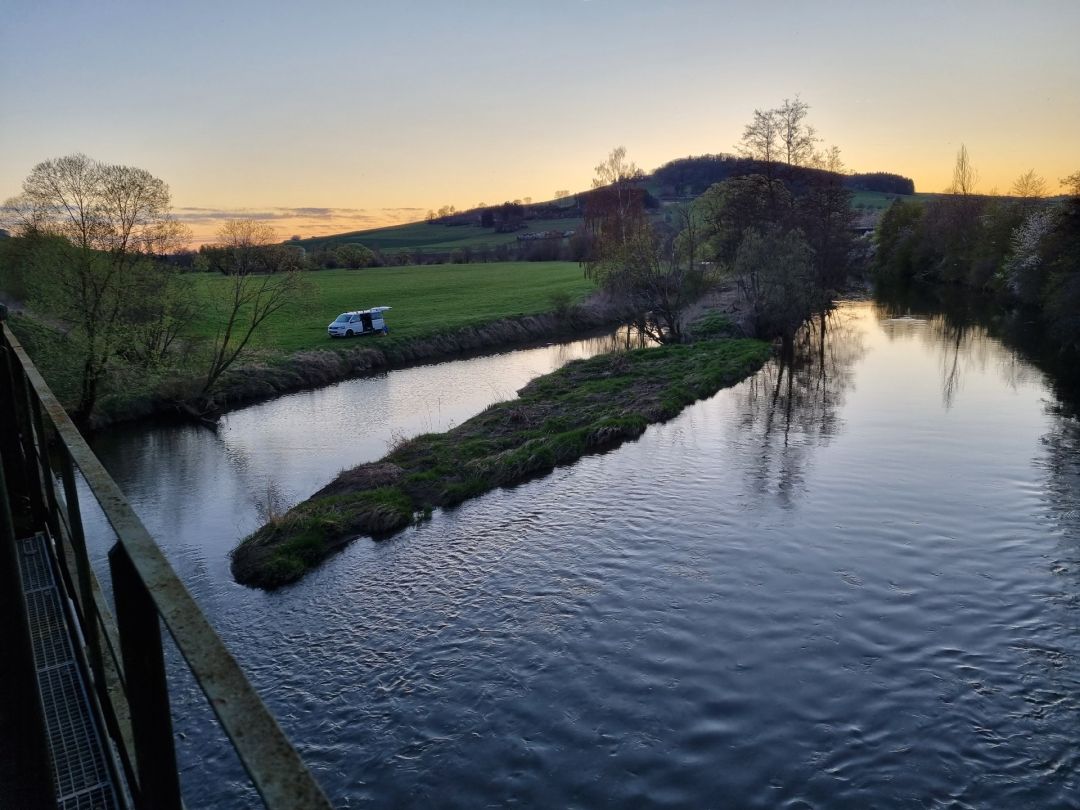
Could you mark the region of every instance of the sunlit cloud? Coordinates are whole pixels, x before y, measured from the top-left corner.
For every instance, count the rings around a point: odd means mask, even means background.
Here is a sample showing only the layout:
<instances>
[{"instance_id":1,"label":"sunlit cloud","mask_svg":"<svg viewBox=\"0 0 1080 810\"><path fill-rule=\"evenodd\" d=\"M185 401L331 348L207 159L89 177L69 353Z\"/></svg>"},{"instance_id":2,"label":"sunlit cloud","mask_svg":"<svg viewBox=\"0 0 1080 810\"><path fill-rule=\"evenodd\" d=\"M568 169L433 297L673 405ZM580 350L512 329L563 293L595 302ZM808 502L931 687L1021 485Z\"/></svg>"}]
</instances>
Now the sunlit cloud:
<instances>
[{"instance_id":1,"label":"sunlit cloud","mask_svg":"<svg viewBox=\"0 0 1080 810\"><path fill-rule=\"evenodd\" d=\"M360 208L304 207L219 208L188 206L175 208L173 212L175 219L188 226L191 231L190 245L193 247L214 241L216 233L225 221L233 219L246 219L264 221L273 227L282 240L297 236L304 238L329 235L411 222L422 218L426 209L414 207L401 207L366 209Z\"/></svg>"}]
</instances>

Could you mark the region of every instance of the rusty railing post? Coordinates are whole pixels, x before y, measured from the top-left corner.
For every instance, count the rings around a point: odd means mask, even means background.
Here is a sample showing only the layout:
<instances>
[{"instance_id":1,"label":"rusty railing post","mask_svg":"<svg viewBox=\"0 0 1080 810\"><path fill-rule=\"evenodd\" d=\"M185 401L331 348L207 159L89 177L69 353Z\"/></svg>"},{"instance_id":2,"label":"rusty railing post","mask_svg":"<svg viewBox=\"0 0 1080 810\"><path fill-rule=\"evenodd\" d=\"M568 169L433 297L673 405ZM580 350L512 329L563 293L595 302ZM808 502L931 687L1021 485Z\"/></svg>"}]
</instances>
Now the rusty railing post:
<instances>
[{"instance_id":1,"label":"rusty railing post","mask_svg":"<svg viewBox=\"0 0 1080 810\"><path fill-rule=\"evenodd\" d=\"M96 681L99 686L105 684L105 677L102 656L101 634L98 625L97 607L94 599L92 573L87 550L73 463L66 445L60 448L60 465L70 542L76 565L77 585L76 591L83 623L83 631L88 647L88 658Z\"/></svg>"},{"instance_id":2,"label":"rusty railing post","mask_svg":"<svg viewBox=\"0 0 1080 810\"><path fill-rule=\"evenodd\" d=\"M30 400L30 414L35 434L37 438L38 466L43 487L47 512L47 524L56 543L62 542L62 534L60 528L59 506L55 486L55 481L52 471L49 456L49 442L42 416L41 404L35 393L31 393L28 386L28 396Z\"/></svg>"},{"instance_id":3,"label":"rusty railing post","mask_svg":"<svg viewBox=\"0 0 1080 810\"><path fill-rule=\"evenodd\" d=\"M34 518L41 523L48 523L50 518L45 491L47 484L43 479L38 457L34 433L34 423L31 405L31 387L21 366L13 363L12 376L12 389L14 406L17 414L18 429L27 481L27 492Z\"/></svg>"}]
</instances>

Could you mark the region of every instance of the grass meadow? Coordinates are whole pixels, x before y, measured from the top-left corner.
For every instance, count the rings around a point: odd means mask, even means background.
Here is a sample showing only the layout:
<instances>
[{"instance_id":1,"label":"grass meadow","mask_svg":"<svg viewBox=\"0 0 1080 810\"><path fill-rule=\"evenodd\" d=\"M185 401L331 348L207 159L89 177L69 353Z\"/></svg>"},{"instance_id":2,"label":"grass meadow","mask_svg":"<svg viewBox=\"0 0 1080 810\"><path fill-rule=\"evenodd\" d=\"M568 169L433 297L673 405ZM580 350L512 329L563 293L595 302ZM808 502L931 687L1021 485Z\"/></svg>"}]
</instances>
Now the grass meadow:
<instances>
[{"instance_id":1,"label":"grass meadow","mask_svg":"<svg viewBox=\"0 0 1080 810\"><path fill-rule=\"evenodd\" d=\"M594 287L576 262L510 262L460 265L436 265L317 271L303 274L308 287L299 305L272 315L253 339L256 348L283 353L356 344L352 341L406 341L491 322L500 318L542 313L553 310L557 299L568 295L571 302L581 301ZM325 328L340 312L387 305L393 309L385 315L392 334L386 337L367 336L349 341L328 338ZM222 300L231 280L215 273L193 276L202 300ZM201 311L194 326L197 336L212 337L220 327L220 315L213 306Z\"/></svg>"}]
</instances>

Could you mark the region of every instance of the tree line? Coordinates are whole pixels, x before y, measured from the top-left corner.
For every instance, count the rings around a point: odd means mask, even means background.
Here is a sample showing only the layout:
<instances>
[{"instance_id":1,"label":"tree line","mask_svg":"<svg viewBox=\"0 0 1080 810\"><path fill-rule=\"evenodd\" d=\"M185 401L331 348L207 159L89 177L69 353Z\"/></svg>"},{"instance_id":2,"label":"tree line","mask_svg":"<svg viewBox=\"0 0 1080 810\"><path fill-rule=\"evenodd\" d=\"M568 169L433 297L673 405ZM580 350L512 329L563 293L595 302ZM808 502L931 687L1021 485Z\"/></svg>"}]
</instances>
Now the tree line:
<instances>
[{"instance_id":1,"label":"tree line","mask_svg":"<svg viewBox=\"0 0 1080 810\"><path fill-rule=\"evenodd\" d=\"M978 173L965 146L958 151L951 185L944 195L925 201L895 201L884 213L876 231L876 250L873 267L877 280L887 284L928 283L953 285L995 296L1005 303L1029 309L1043 319L1060 345L1073 351L1080 350L1080 171L1061 180L1065 198L1047 198L1047 182L1032 169L1018 177L1007 196L977 193Z\"/></svg>"}]
</instances>

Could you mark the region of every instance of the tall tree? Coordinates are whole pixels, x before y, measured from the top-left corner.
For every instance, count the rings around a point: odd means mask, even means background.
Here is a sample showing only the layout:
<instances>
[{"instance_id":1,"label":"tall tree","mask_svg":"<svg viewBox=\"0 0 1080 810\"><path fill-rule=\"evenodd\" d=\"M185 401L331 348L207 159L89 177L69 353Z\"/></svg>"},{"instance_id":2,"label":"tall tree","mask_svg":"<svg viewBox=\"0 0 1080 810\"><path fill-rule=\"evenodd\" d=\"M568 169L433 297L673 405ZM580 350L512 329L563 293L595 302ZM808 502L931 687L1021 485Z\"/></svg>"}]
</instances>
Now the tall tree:
<instances>
[{"instance_id":1,"label":"tall tree","mask_svg":"<svg viewBox=\"0 0 1080 810\"><path fill-rule=\"evenodd\" d=\"M978 179L978 171L971 162L966 145L962 144L957 154L953 172L953 181L947 191L952 194L964 196L974 195Z\"/></svg>"},{"instance_id":2,"label":"tall tree","mask_svg":"<svg viewBox=\"0 0 1080 810\"><path fill-rule=\"evenodd\" d=\"M595 200L594 215L599 208L604 215L600 217L593 216L593 228L606 228L604 239L622 241L632 238L639 219L644 215L644 193L636 184L644 175L640 169L626 157L626 147L620 146L612 150L608 157L595 167L595 176L592 182L593 192L589 199Z\"/></svg>"},{"instance_id":3,"label":"tall tree","mask_svg":"<svg viewBox=\"0 0 1080 810\"><path fill-rule=\"evenodd\" d=\"M736 147L738 154L762 164L770 165L776 162L780 152L779 140L781 126L776 109L769 109L765 110L755 109L750 123L745 126L740 142Z\"/></svg>"},{"instance_id":4,"label":"tall tree","mask_svg":"<svg viewBox=\"0 0 1080 810\"><path fill-rule=\"evenodd\" d=\"M794 210L793 197L782 182L759 174L735 177L712 186L694 202L703 222L704 250L709 259L725 266L730 266L747 229L769 226L784 228L791 226Z\"/></svg>"},{"instance_id":5,"label":"tall tree","mask_svg":"<svg viewBox=\"0 0 1080 810\"><path fill-rule=\"evenodd\" d=\"M642 329L660 342L678 342L682 337L682 313L685 305L703 291L707 278L697 261L700 239L700 221L691 209L676 209L673 214L677 227L664 231L654 227L645 214L645 193L638 183L643 174L626 156L625 147L617 147L597 168L592 191L586 196L585 226L591 240L590 255L585 264L587 275L623 302L640 320Z\"/></svg>"},{"instance_id":6,"label":"tall tree","mask_svg":"<svg viewBox=\"0 0 1080 810\"><path fill-rule=\"evenodd\" d=\"M591 256L585 265L586 275L603 281L602 277L617 269L626 245L637 238L639 232L647 225L644 212L643 191L635 184L643 175L636 165L627 159L625 147L619 146L611 151L608 157L595 167L595 176L592 182L593 190L586 195L584 210L585 230L589 235L592 247Z\"/></svg>"},{"instance_id":7,"label":"tall tree","mask_svg":"<svg viewBox=\"0 0 1080 810\"><path fill-rule=\"evenodd\" d=\"M781 146L785 162L790 166L806 166L814 162L815 152L815 145L818 141L815 129L805 122L810 106L796 95L794 100L785 99L782 105L773 112L777 125L779 142Z\"/></svg>"},{"instance_id":8,"label":"tall tree","mask_svg":"<svg viewBox=\"0 0 1080 810\"><path fill-rule=\"evenodd\" d=\"M88 421L98 398L101 384L109 366L126 342L134 313L146 302L140 298L155 286L134 283L136 275L153 271L152 259L182 244L187 231L171 219L169 187L144 169L101 163L80 153L39 163L23 183L22 194L4 206L16 216L23 235L44 234L57 237L52 243L60 249L61 259L37 267L31 302L70 325L80 356L80 391L74 416L82 422Z\"/></svg>"},{"instance_id":9,"label":"tall tree","mask_svg":"<svg viewBox=\"0 0 1080 810\"><path fill-rule=\"evenodd\" d=\"M846 280L852 256L854 241L850 227L854 214L851 204L854 194L846 187L842 173L844 168L838 147L832 146L822 155L825 171L811 175L806 191L797 201L796 208L797 222L813 252L813 261L818 289L827 295L839 292Z\"/></svg>"}]
</instances>

